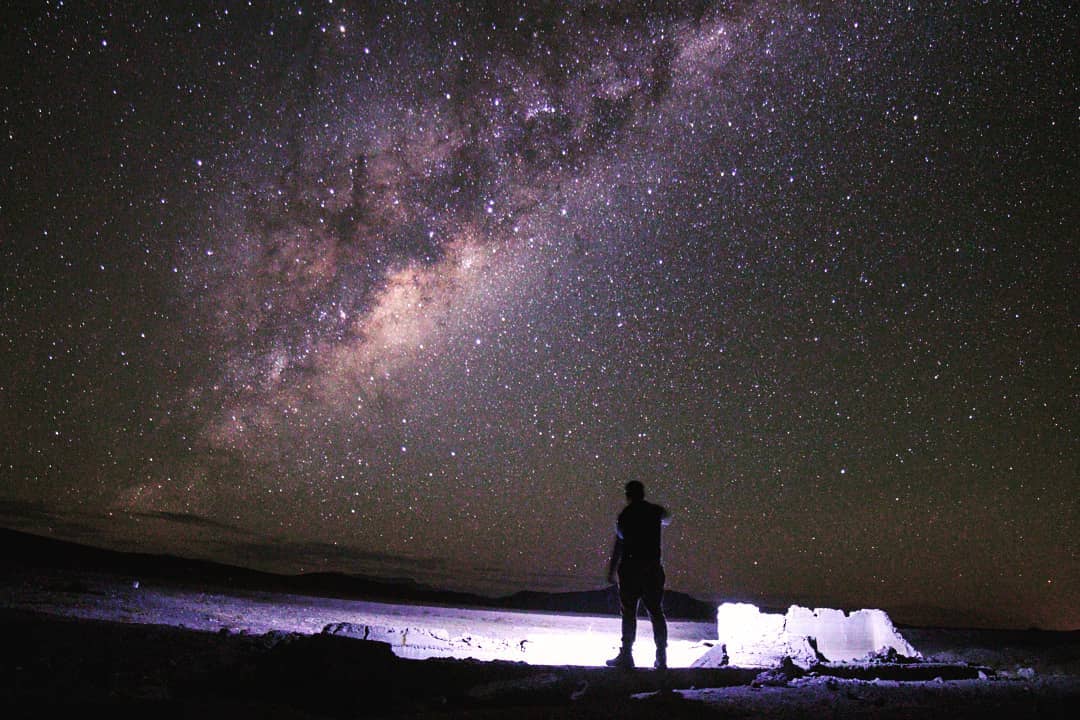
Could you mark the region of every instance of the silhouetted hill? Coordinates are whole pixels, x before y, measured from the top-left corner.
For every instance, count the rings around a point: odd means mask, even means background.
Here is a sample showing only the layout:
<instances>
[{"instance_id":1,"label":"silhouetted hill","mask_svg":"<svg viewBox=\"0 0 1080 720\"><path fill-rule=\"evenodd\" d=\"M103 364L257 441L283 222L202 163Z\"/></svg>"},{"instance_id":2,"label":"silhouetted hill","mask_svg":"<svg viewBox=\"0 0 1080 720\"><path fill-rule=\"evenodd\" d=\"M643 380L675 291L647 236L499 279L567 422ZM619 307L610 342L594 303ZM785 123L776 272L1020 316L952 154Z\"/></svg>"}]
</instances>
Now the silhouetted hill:
<instances>
[{"instance_id":1,"label":"silhouetted hill","mask_svg":"<svg viewBox=\"0 0 1080 720\"><path fill-rule=\"evenodd\" d=\"M167 555L114 551L12 530L0 528L0 572L17 572L21 569L42 568L77 571L97 571L205 588L216 587L240 590L278 592L339 598L499 609L545 611L590 614L618 614L618 600L614 588L575 592L552 593L525 591L497 598L430 587L409 579L385 579L336 573L309 573L298 575L282 575L208 561ZM715 620L715 606L680 592L668 590L665 594L665 613L674 619L709 621Z\"/></svg>"},{"instance_id":2,"label":"silhouetted hill","mask_svg":"<svg viewBox=\"0 0 1080 720\"><path fill-rule=\"evenodd\" d=\"M539 610L591 614L610 614L619 612L619 604L616 587L609 587L605 589L575 592L549 593L530 591L523 591L501 598L497 601L500 607L511 609ZM716 617L716 606L696 599L679 591L666 590L664 597L664 610L667 617L672 618L713 622Z\"/></svg>"}]
</instances>

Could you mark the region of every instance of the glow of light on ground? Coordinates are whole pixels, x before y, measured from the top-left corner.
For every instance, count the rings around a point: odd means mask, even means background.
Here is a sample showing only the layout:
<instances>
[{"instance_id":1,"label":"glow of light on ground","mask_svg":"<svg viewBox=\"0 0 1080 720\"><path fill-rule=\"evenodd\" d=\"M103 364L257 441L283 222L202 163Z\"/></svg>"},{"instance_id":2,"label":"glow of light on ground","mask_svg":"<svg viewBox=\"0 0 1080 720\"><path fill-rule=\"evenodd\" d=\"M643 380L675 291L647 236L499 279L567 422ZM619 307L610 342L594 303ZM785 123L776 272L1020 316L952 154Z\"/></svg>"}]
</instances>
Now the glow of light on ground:
<instances>
[{"instance_id":1,"label":"glow of light on ground","mask_svg":"<svg viewBox=\"0 0 1080 720\"><path fill-rule=\"evenodd\" d=\"M86 577L87 594L55 592L48 588L60 585L60 579L44 583L41 589L21 588L17 596L0 596L0 605L33 610L48 607L59 615L88 619L177 626L208 632L234 632L257 635L273 632L319 634L335 626L348 626L341 634L364 637L389 643L397 656L410 659L447 658L523 662L533 665L602 666L617 653L620 642L620 618L615 614L604 616L494 610L385 603L273 593L222 593L156 586L146 581L135 587L100 578ZM687 667L716 643L716 623L669 620L668 667ZM655 650L648 618L640 618L634 654L637 667L652 668Z\"/></svg>"}]
</instances>

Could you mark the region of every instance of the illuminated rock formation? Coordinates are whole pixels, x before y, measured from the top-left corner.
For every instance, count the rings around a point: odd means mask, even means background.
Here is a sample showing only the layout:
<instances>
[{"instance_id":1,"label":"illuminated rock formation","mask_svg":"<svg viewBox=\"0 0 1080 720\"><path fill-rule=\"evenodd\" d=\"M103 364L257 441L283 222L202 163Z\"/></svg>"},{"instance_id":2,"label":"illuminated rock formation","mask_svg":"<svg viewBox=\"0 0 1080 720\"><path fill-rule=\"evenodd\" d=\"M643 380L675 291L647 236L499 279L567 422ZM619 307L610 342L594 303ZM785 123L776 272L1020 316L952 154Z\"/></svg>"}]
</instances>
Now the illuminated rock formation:
<instances>
[{"instance_id":1,"label":"illuminated rock formation","mask_svg":"<svg viewBox=\"0 0 1080 720\"><path fill-rule=\"evenodd\" d=\"M718 644L693 664L698 667L715 667L725 665L741 667L776 667L785 656L804 669L818 662L850 663L890 652L902 657L919 658L919 654L896 630L887 614L883 610L865 609L847 614L841 610L822 608L812 610L792 605L785 615L774 613L762 613L755 605L742 603L724 603L717 610Z\"/></svg>"}]
</instances>

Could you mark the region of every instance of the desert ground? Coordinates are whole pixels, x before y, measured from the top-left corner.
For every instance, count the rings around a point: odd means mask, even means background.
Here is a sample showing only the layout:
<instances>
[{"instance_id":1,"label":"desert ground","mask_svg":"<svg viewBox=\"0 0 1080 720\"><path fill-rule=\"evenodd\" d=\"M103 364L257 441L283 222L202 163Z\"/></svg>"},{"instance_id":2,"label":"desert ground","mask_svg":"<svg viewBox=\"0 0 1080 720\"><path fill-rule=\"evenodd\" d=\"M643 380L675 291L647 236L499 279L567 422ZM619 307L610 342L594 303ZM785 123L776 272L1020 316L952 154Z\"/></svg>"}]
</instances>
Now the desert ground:
<instances>
[{"instance_id":1,"label":"desert ground","mask_svg":"<svg viewBox=\"0 0 1080 720\"><path fill-rule=\"evenodd\" d=\"M70 717L97 711L108 717L270 717L301 718L404 717L533 718L668 717L945 718L1006 717L1073 718L1080 705L1080 633L901 628L905 638L924 656L918 663L872 662L811 668L696 668L692 662L717 642L715 624L673 621L670 666L666 674L652 670L647 619L639 627L638 670L626 671L597 667L618 645L618 618L379 602L200 586L198 580L160 582L119 573L19 567L0 574L0 699L3 717Z\"/></svg>"}]
</instances>

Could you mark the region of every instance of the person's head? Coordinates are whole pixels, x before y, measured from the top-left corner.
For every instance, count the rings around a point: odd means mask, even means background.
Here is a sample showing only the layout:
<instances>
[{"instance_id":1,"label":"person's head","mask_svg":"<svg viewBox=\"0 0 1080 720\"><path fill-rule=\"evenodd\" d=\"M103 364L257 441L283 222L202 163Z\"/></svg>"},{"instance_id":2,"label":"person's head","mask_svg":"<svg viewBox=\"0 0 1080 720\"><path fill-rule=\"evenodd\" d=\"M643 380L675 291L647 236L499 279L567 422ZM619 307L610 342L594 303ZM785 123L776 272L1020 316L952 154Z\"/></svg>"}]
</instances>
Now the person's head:
<instances>
[{"instance_id":1,"label":"person's head","mask_svg":"<svg viewBox=\"0 0 1080 720\"><path fill-rule=\"evenodd\" d=\"M634 480L627 483L625 487L625 493L628 501L632 501L643 500L645 496L644 484L639 481Z\"/></svg>"}]
</instances>

